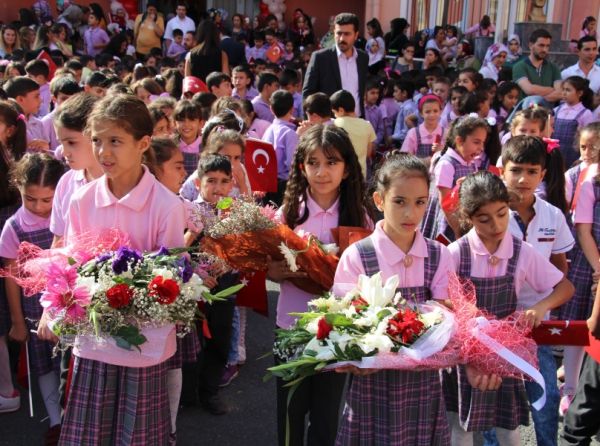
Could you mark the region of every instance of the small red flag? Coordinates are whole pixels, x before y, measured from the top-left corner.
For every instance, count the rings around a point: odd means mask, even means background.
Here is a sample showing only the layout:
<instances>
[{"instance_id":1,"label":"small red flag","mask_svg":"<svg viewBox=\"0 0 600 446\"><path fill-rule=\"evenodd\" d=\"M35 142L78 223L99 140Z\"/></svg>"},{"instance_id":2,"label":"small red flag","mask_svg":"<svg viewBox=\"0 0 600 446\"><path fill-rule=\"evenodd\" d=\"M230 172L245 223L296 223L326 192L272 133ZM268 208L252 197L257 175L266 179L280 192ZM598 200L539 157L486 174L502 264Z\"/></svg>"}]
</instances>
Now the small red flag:
<instances>
[{"instance_id":1,"label":"small red flag","mask_svg":"<svg viewBox=\"0 0 600 446\"><path fill-rule=\"evenodd\" d=\"M245 159L245 167L247 171L252 191L259 192L277 192L277 158L273 145L265 141L249 138L246 140Z\"/></svg>"},{"instance_id":2,"label":"small red flag","mask_svg":"<svg viewBox=\"0 0 600 446\"><path fill-rule=\"evenodd\" d=\"M268 305L266 283L266 272L262 271L258 271L258 272L246 274L242 273L240 275L240 280L245 286L238 293L236 297L236 305L241 306L248 307L265 316L268 316Z\"/></svg>"},{"instance_id":3,"label":"small red flag","mask_svg":"<svg viewBox=\"0 0 600 446\"><path fill-rule=\"evenodd\" d=\"M498 167L493 165L489 165L487 169L490 172L497 176L500 176L501 173L499 168Z\"/></svg>"},{"instance_id":4,"label":"small red flag","mask_svg":"<svg viewBox=\"0 0 600 446\"><path fill-rule=\"evenodd\" d=\"M48 81L51 81L57 69L57 66L51 56L44 50L41 50L36 59L41 60L43 60L48 64L49 68L49 72Z\"/></svg>"},{"instance_id":5,"label":"small red flag","mask_svg":"<svg viewBox=\"0 0 600 446\"><path fill-rule=\"evenodd\" d=\"M278 44L274 43L266 52L266 57L273 63L277 63L281 57L281 53L282 51Z\"/></svg>"},{"instance_id":6,"label":"small red flag","mask_svg":"<svg viewBox=\"0 0 600 446\"><path fill-rule=\"evenodd\" d=\"M589 345L588 329L586 321L552 320L544 321L537 327L532 330L532 336L538 345L564 345L585 346Z\"/></svg>"}]
</instances>

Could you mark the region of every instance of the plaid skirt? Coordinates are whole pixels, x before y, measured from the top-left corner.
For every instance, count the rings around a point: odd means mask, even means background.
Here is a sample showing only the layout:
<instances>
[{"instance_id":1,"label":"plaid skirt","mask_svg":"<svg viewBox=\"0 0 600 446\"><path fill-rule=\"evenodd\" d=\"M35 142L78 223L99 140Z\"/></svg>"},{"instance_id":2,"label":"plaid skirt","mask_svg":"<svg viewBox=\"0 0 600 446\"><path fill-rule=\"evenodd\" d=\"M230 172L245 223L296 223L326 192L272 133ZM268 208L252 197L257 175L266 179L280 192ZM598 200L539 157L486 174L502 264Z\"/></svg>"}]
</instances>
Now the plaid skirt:
<instances>
[{"instance_id":1,"label":"plaid skirt","mask_svg":"<svg viewBox=\"0 0 600 446\"><path fill-rule=\"evenodd\" d=\"M32 375L41 376L54 371L60 373L60 355L53 356L54 343L39 339L36 334L30 332L37 329L43 310L39 302L40 294L32 296L28 297L22 296L22 308L29 336L28 345L30 368Z\"/></svg>"},{"instance_id":2,"label":"plaid skirt","mask_svg":"<svg viewBox=\"0 0 600 446\"><path fill-rule=\"evenodd\" d=\"M520 425L529 425L529 404L524 384L522 379L503 378L501 386L496 392L483 392L472 388L467 379L464 366L453 367L450 373L442 371L442 385L447 411L459 413L461 426L467 431L485 431L495 427L513 430Z\"/></svg>"},{"instance_id":3,"label":"plaid skirt","mask_svg":"<svg viewBox=\"0 0 600 446\"><path fill-rule=\"evenodd\" d=\"M127 368L76 357L75 360L69 397L63 420L59 445L126 445L131 446L168 445L170 427L170 414L167 387L167 373L166 362L151 367L141 368Z\"/></svg>"},{"instance_id":4,"label":"plaid skirt","mask_svg":"<svg viewBox=\"0 0 600 446\"><path fill-rule=\"evenodd\" d=\"M174 355L167 360L167 369L171 370L181 368L184 363L195 363L198 359L198 355L200 351L201 347L198 330L195 325L194 329L183 337L176 336L177 349Z\"/></svg>"},{"instance_id":5,"label":"plaid skirt","mask_svg":"<svg viewBox=\"0 0 600 446\"><path fill-rule=\"evenodd\" d=\"M413 446L450 445L450 434L438 371L420 371L416 372L388 370L384 370L367 376L353 376L349 388L340 428L335 445L358 445L362 446L381 445L409 445Z\"/></svg>"},{"instance_id":6,"label":"plaid skirt","mask_svg":"<svg viewBox=\"0 0 600 446\"><path fill-rule=\"evenodd\" d=\"M199 153L194 153L182 152L184 161L184 167L186 171L188 176L190 175L198 169L199 155Z\"/></svg>"},{"instance_id":7,"label":"plaid skirt","mask_svg":"<svg viewBox=\"0 0 600 446\"><path fill-rule=\"evenodd\" d=\"M556 310L553 314L557 314L560 320L586 320L591 314L594 297L592 294L591 289L593 282L592 276L593 270L578 243L577 242L568 255L570 262L567 278L571 281L575 288L575 292L572 298Z\"/></svg>"}]
</instances>

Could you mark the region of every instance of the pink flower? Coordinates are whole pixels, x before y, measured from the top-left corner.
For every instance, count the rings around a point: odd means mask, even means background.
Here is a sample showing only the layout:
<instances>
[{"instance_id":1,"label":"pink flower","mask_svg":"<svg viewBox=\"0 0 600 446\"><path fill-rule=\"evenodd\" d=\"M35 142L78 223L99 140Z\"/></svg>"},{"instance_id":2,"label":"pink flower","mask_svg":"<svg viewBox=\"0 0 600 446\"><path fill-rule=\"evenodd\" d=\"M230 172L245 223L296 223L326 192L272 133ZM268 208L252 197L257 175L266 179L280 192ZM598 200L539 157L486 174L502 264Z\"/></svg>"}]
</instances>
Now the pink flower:
<instances>
[{"instance_id":1,"label":"pink flower","mask_svg":"<svg viewBox=\"0 0 600 446\"><path fill-rule=\"evenodd\" d=\"M260 213L265 217L271 221L276 224L281 224L281 219L279 215L277 214L278 210L274 206L268 205L266 205L259 208Z\"/></svg>"},{"instance_id":2,"label":"pink flower","mask_svg":"<svg viewBox=\"0 0 600 446\"><path fill-rule=\"evenodd\" d=\"M44 308L49 310L54 313L65 312L65 318L69 320L79 320L85 318L86 314L85 307L91 303L91 296L89 290L85 287L76 285L78 275L76 267L54 263L49 266L46 273L47 279L46 289L43 293L40 299L40 303Z\"/></svg>"}]
</instances>

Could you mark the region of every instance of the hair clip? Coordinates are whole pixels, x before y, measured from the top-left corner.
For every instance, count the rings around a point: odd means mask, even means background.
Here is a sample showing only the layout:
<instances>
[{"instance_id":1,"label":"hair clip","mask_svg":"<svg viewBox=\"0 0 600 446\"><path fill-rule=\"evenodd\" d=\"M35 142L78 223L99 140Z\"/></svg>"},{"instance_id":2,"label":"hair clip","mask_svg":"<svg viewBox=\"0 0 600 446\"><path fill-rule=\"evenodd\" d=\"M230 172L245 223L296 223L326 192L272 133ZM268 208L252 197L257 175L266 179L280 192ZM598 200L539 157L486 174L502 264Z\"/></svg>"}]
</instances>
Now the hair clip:
<instances>
[{"instance_id":1,"label":"hair clip","mask_svg":"<svg viewBox=\"0 0 600 446\"><path fill-rule=\"evenodd\" d=\"M17 120L18 120L22 121L26 123L26 119L25 115L21 113L17 116Z\"/></svg>"},{"instance_id":2,"label":"hair clip","mask_svg":"<svg viewBox=\"0 0 600 446\"><path fill-rule=\"evenodd\" d=\"M546 143L546 148L547 154L549 154L556 149L560 147L560 141L557 139L547 138L545 137L541 139Z\"/></svg>"},{"instance_id":3,"label":"hair clip","mask_svg":"<svg viewBox=\"0 0 600 446\"><path fill-rule=\"evenodd\" d=\"M242 132L244 127L244 120L234 111L229 108L225 108L224 111L226 111L232 113L236 119L238 123L239 128L239 132Z\"/></svg>"},{"instance_id":4,"label":"hair clip","mask_svg":"<svg viewBox=\"0 0 600 446\"><path fill-rule=\"evenodd\" d=\"M490 117L486 117L485 119L489 126L495 126L497 123L497 121L495 117L491 116Z\"/></svg>"}]
</instances>

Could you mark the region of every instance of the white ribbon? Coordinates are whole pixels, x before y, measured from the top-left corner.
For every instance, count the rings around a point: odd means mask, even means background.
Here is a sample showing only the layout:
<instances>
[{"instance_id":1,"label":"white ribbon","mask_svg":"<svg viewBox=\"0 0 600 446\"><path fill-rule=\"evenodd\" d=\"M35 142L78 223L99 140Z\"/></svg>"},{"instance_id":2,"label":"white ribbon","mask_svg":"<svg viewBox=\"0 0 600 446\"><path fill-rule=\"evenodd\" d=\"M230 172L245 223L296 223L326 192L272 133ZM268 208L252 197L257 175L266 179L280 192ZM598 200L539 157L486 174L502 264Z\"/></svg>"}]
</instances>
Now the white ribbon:
<instances>
[{"instance_id":1,"label":"white ribbon","mask_svg":"<svg viewBox=\"0 0 600 446\"><path fill-rule=\"evenodd\" d=\"M545 405L546 399L545 382L543 377L539 371L525 360L506 348L498 342L485 333L484 330L492 324L484 317L477 317L475 320L477 325L472 329L472 333L475 337L496 354L507 361L518 369L532 378L537 383L541 386L543 392L541 397L531 405L538 411Z\"/></svg>"}]
</instances>

